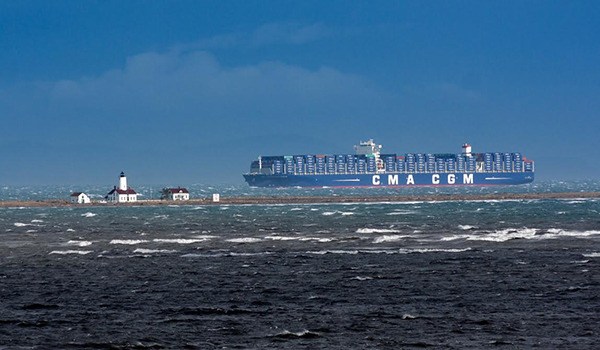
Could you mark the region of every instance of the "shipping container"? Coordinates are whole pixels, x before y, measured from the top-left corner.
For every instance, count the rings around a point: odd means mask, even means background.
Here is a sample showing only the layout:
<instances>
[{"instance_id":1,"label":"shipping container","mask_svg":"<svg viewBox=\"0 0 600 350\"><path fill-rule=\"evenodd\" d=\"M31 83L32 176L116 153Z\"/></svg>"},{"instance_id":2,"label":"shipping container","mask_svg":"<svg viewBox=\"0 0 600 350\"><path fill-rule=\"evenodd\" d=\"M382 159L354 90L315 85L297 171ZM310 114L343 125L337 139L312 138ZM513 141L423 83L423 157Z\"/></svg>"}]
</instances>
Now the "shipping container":
<instances>
[{"instance_id":1,"label":"shipping container","mask_svg":"<svg viewBox=\"0 0 600 350\"><path fill-rule=\"evenodd\" d=\"M456 163L455 159L446 159L446 167L448 172L455 172L456 170Z\"/></svg>"},{"instance_id":2,"label":"shipping container","mask_svg":"<svg viewBox=\"0 0 600 350\"><path fill-rule=\"evenodd\" d=\"M317 155L316 158L316 169L315 169L317 174L324 174L325 172L325 156L323 155Z\"/></svg>"},{"instance_id":3,"label":"shipping container","mask_svg":"<svg viewBox=\"0 0 600 350\"><path fill-rule=\"evenodd\" d=\"M397 159L396 163L396 171L401 172L405 172L406 170L405 161L404 163L403 159Z\"/></svg>"},{"instance_id":4,"label":"shipping container","mask_svg":"<svg viewBox=\"0 0 600 350\"><path fill-rule=\"evenodd\" d=\"M294 172L294 166L293 157L291 156L284 156L285 162L285 164L284 173L291 174L295 173Z\"/></svg>"},{"instance_id":5,"label":"shipping container","mask_svg":"<svg viewBox=\"0 0 600 350\"><path fill-rule=\"evenodd\" d=\"M367 172L371 173L376 172L376 161L375 157L371 156L368 156L367 159Z\"/></svg>"},{"instance_id":6,"label":"shipping container","mask_svg":"<svg viewBox=\"0 0 600 350\"><path fill-rule=\"evenodd\" d=\"M522 157L521 153L517 152L516 152L512 154L513 159L515 162L522 161Z\"/></svg>"},{"instance_id":7,"label":"shipping container","mask_svg":"<svg viewBox=\"0 0 600 350\"><path fill-rule=\"evenodd\" d=\"M466 171L469 172L474 172L476 169L476 162L475 158L471 157L467 160L466 169Z\"/></svg>"},{"instance_id":8,"label":"shipping container","mask_svg":"<svg viewBox=\"0 0 600 350\"><path fill-rule=\"evenodd\" d=\"M350 173L355 173L356 171L356 161L354 156L353 155L349 155L346 157L347 161L347 172Z\"/></svg>"},{"instance_id":9,"label":"shipping container","mask_svg":"<svg viewBox=\"0 0 600 350\"><path fill-rule=\"evenodd\" d=\"M365 173L366 171L366 159L364 158L359 158L357 162L357 173Z\"/></svg>"},{"instance_id":10,"label":"shipping container","mask_svg":"<svg viewBox=\"0 0 600 350\"><path fill-rule=\"evenodd\" d=\"M442 158L440 158L436 160L436 172L445 172L446 170L445 164L445 160Z\"/></svg>"},{"instance_id":11,"label":"shipping container","mask_svg":"<svg viewBox=\"0 0 600 350\"><path fill-rule=\"evenodd\" d=\"M273 163L274 173L277 174L282 174L283 172L283 162L280 160L274 160Z\"/></svg>"}]
</instances>

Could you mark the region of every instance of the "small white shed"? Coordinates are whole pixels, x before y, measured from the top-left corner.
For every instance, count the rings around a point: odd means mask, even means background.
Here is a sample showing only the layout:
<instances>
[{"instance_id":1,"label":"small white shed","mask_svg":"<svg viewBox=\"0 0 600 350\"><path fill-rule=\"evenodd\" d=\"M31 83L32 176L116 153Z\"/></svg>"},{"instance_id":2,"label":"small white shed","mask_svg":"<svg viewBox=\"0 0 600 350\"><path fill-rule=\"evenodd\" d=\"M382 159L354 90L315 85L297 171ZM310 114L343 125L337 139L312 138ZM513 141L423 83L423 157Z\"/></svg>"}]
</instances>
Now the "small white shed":
<instances>
[{"instance_id":1,"label":"small white shed","mask_svg":"<svg viewBox=\"0 0 600 350\"><path fill-rule=\"evenodd\" d=\"M73 192L70 196L70 203L86 204L91 203L91 201L88 195L83 192Z\"/></svg>"}]
</instances>

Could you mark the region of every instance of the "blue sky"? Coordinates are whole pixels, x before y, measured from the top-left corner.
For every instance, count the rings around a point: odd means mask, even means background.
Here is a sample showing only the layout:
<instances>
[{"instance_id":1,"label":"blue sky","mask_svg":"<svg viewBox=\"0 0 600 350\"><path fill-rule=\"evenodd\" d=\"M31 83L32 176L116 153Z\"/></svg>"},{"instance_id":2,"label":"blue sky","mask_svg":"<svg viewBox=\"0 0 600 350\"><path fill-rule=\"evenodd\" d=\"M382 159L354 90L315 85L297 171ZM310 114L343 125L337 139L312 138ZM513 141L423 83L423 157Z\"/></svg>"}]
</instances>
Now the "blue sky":
<instances>
[{"instance_id":1,"label":"blue sky","mask_svg":"<svg viewBox=\"0 0 600 350\"><path fill-rule=\"evenodd\" d=\"M259 155L351 152L354 143L371 138L384 145L384 152L458 152L463 141L471 143L476 151L519 151L536 161L537 179L595 179L600 172L600 2L594 1L364 1L2 1L0 10L0 184L112 184L123 169L133 182L150 184L241 183L251 161Z\"/></svg>"}]
</instances>

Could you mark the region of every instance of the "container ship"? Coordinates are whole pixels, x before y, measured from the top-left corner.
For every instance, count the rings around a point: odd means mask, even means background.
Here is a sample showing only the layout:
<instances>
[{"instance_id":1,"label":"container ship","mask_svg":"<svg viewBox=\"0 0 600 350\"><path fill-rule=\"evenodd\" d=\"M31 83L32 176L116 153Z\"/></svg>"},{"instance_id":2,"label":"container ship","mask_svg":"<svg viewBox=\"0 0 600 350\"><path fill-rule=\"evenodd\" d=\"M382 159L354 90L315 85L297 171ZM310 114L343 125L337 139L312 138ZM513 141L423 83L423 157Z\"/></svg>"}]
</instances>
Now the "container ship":
<instances>
[{"instance_id":1,"label":"container ship","mask_svg":"<svg viewBox=\"0 0 600 350\"><path fill-rule=\"evenodd\" d=\"M455 154L449 153L433 154L427 153L381 154L382 147L371 139L354 146L355 154L321 155L260 156L251 165L250 172L243 175L247 183L253 187L398 187L425 186L469 186L514 185L530 183L534 180L534 162L528 159L518 152L503 152L473 153L471 145L463 144L461 153Z\"/></svg>"}]
</instances>

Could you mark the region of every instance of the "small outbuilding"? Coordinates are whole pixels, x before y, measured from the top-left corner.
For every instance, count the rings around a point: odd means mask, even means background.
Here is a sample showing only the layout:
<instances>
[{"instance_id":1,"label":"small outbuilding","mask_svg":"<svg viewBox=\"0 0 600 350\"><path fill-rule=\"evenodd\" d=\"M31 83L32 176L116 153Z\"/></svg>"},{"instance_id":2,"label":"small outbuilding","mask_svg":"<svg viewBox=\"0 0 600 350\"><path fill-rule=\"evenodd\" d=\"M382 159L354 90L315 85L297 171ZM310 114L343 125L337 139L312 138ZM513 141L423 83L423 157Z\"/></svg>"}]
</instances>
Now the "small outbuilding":
<instances>
[{"instance_id":1,"label":"small outbuilding","mask_svg":"<svg viewBox=\"0 0 600 350\"><path fill-rule=\"evenodd\" d=\"M70 196L70 202L73 203L83 204L87 204L91 203L91 201L88 195L83 192L73 192Z\"/></svg>"},{"instance_id":2,"label":"small outbuilding","mask_svg":"<svg viewBox=\"0 0 600 350\"><path fill-rule=\"evenodd\" d=\"M180 200L182 201L190 199L189 195L189 191L185 188L177 187L179 188L164 188L162 191L162 198L167 200L171 200L175 201Z\"/></svg>"}]
</instances>

